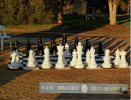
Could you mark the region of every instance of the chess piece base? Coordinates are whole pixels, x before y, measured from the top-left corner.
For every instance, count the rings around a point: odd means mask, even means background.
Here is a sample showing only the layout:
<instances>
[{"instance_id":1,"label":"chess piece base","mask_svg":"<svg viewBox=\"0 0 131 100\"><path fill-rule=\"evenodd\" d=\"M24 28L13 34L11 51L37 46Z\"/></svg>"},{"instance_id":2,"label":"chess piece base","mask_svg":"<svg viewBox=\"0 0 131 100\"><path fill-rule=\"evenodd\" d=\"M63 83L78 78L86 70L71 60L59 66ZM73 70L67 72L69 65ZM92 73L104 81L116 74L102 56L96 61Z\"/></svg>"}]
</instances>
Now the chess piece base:
<instances>
[{"instance_id":1,"label":"chess piece base","mask_svg":"<svg viewBox=\"0 0 131 100\"><path fill-rule=\"evenodd\" d=\"M9 64L8 67L10 69L19 69L19 65L15 65Z\"/></svg>"},{"instance_id":2,"label":"chess piece base","mask_svg":"<svg viewBox=\"0 0 131 100\"><path fill-rule=\"evenodd\" d=\"M128 67L128 63L122 63L124 64L119 64L118 68L127 68Z\"/></svg>"},{"instance_id":3,"label":"chess piece base","mask_svg":"<svg viewBox=\"0 0 131 100\"><path fill-rule=\"evenodd\" d=\"M44 69L50 69L51 68L51 64L43 64L41 68Z\"/></svg>"},{"instance_id":4,"label":"chess piece base","mask_svg":"<svg viewBox=\"0 0 131 100\"><path fill-rule=\"evenodd\" d=\"M105 68L111 68L111 64L102 64L102 67Z\"/></svg>"},{"instance_id":5,"label":"chess piece base","mask_svg":"<svg viewBox=\"0 0 131 100\"><path fill-rule=\"evenodd\" d=\"M38 67L23 67L24 70L38 70L40 68Z\"/></svg>"},{"instance_id":6,"label":"chess piece base","mask_svg":"<svg viewBox=\"0 0 131 100\"><path fill-rule=\"evenodd\" d=\"M65 65L63 64L56 64L55 69L64 69L65 67Z\"/></svg>"},{"instance_id":7,"label":"chess piece base","mask_svg":"<svg viewBox=\"0 0 131 100\"><path fill-rule=\"evenodd\" d=\"M78 69L83 69L84 67L84 65L82 64L78 65L76 65L75 68Z\"/></svg>"},{"instance_id":8,"label":"chess piece base","mask_svg":"<svg viewBox=\"0 0 131 100\"><path fill-rule=\"evenodd\" d=\"M97 69L97 64L88 64L88 69Z\"/></svg>"}]
</instances>

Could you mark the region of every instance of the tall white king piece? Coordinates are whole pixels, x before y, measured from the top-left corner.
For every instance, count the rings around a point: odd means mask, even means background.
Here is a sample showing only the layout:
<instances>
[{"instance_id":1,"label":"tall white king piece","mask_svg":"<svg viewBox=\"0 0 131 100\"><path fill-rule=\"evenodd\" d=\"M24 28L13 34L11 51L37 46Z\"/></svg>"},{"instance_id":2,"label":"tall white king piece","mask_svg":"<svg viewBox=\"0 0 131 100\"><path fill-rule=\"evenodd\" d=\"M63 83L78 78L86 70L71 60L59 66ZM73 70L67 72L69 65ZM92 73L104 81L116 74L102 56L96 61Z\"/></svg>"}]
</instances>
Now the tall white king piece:
<instances>
[{"instance_id":1,"label":"tall white king piece","mask_svg":"<svg viewBox=\"0 0 131 100\"><path fill-rule=\"evenodd\" d=\"M32 70L39 69L37 66L37 62L35 56L35 52L32 50L30 50L29 53L28 62L26 67L23 67L24 70Z\"/></svg>"},{"instance_id":2,"label":"tall white king piece","mask_svg":"<svg viewBox=\"0 0 131 100\"><path fill-rule=\"evenodd\" d=\"M120 52L121 60L120 58L119 68L127 68L128 66L128 64L125 57L127 53L127 52L123 50Z\"/></svg>"},{"instance_id":3,"label":"tall white king piece","mask_svg":"<svg viewBox=\"0 0 131 100\"><path fill-rule=\"evenodd\" d=\"M51 68L50 55L49 49L46 45L46 48L44 50L44 60L41 67L43 69L50 69Z\"/></svg>"},{"instance_id":4,"label":"tall white king piece","mask_svg":"<svg viewBox=\"0 0 131 100\"><path fill-rule=\"evenodd\" d=\"M22 65L19 59L19 53L15 51L13 51L11 55L11 64L8 65L9 69L20 69L18 68L22 66Z\"/></svg>"},{"instance_id":5,"label":"tall white king piece","mask_svg":"<svg viewBox=\"0 0 131 100\"><path fill-rule=\"evenodd\" d=\"M82 53L83 45L82 47L81 42L79 42L77 48L77 61L75 67L75 68L79 69L83 69L84 67L84 65L82 61L82 57L83 51Z\"/></svg>"},{"instance_id":6,"label":"tall white king piece","mask_svg":"<svg viewBox=\"0 0 131 100\"><path fill-rule=\"evenodd\" d=\"M58 60L55 66L56 69L61 69L65 68L64 57L63 58L64 53L63 52L64 46L61 45L61 43L58 47L57 45L57 50L58 50L57 54L58 56Z\"/></svg>"},{"instance_id":7,"label":"tall white king piece","mask_svg":"<svg viewBox=\"0 0 131 100\"><path fill-rule=\"evenodd\" d=\"M94 50L93 45L90 50L90 61L88 65L88 68L91 69L96 69L97 68L97 64L95 60L95 48ZM86 66L86 68L87 68L87 67Z\"/></svg>"},{"instance_id":8,"label":"tall white king piece","mask_svg":"<svg viewBox=\"0 0 131 100\"><path fill-rule=\"evenodd\" d=\"M105 50L105 55L103 59L104 59L104 63L102 65L103 68L111 68L110 57L110 50L108 49Z\"/></svg>"}]
</instances>

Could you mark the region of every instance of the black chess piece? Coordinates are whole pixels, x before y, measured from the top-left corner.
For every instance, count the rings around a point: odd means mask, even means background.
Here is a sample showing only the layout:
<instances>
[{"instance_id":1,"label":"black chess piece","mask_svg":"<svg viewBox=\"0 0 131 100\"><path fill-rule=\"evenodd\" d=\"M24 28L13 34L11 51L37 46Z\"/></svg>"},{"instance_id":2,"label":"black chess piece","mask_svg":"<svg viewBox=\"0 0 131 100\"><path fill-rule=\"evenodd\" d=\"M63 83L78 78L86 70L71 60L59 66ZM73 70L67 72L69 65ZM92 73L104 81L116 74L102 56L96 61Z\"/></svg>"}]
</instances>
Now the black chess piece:
<instances>
[{"instance_id":1,"label":"black chess piece","mask_svg":"<svg viewBox=\"0 0 131 100\"><path fill-rule=\"evenodd\" d=\"M29 50L31 50L31 44L29 39L27 39L26 50L26 55L29 55Z\"/></svg>"},{"instance_id":2,"label":"black chess piece","mask_svg":"<svg viewBox=\"0 0 131 100\"><path fill-rule=\"evenodd\" d=\"M56 55L57 53L57 45L55 39L55 37L51 37L51 43L50 54L52 55Z\"/></svg>"},{"instance_id":3,"label":"black chess piece","mask_svg":"<svg viewBox=\"0 0 131 100\"><path fill-rule=\"evenodd\" d=\"M42 56L44 55L43 44L42 39L40 37L38 41L38 46L36 52L37 55Z\"/></svg>"},{"instance_id":4,"label":"black chess piece","mask_svg":"<svg viewBox=\"0 0 131 100\"><path fill-rule=\"evenodd\" d=\"M76 45L77 46L79 41L78 37L76 37L74 43L74 49L76 49Z\"/></svg>"},{"instance_id":5,"label":"black chess piece","mask_svg":"<svg viewBox=\"0 0 131 100\"><path fill-rule=\"evenodd\" d=\"M67 35L63 34L62 39L62 44L64 47L67 42Z\"/></svg>"},{"instance_id":6,"label":"black chess piece","mask_svg":"<svg viewBox=\"0 0 131 100\"><path fill-rule=\"evenodd\" d=\"M101 40L98 44L98 55L104 55L104 52L102 43Z\"/></svg>"},{"instance_id":7,"label":"black chess piece","mask_svg":"<svg viewBox=\"0 0 131 100\"><path fill-rule=\"evenodd\" d=\"M89 51L91 47L91 45L88 39L86 39L85 47L84 50L85 48L84 53L85 55L88 49Z\"/></svg>"},{"instance_id":8,"label":"black chess piece","mask_svg":"<svg viewBox=\"0 0 131 100\"><path fill-rule=\"evenodd\" d=\"M12 50L13 51L19 51L19 41L17 40L13 43Z\"/></svg>"}]
</instances>

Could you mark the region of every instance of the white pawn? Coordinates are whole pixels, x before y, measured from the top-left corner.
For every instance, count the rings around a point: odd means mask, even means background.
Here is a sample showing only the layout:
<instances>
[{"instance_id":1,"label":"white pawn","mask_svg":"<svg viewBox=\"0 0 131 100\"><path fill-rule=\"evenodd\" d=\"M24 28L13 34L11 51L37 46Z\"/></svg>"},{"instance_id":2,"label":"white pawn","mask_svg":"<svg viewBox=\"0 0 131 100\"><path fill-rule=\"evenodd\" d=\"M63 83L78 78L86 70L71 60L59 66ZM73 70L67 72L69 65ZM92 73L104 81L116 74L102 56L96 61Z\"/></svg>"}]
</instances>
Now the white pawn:
<instances>
[{"instance_id":1,"label":"white pawn","mask_svg":"<svg viewBox=\"0 0 131 100\"><path fill-rule=\"evenodd\" d=\"M90 61L90 53L89 48L86 53L86 60L85 61L86 65L88 65Z\"/></svg>"},{"instance_id":2,"label":"white pawn","mask_svg":"<svg viewBox=\"0 0 131 100\"><path fill-rule=\"evenodd\" d=\"M70 44L66 43L65 48L64 57L71 57L71 54L69 50L69 45Z\"/></svg>"},{"instance_id":3,"label":"white pawn","mask_svg":"<svg viewBox=\"0 0 131 100\"><path fill-rule=\"evenodd\" d=\"M19 58L19 53L15 51L13 51L13 53L11 55L11 64L8 65L9 69L20 69L18 68L22 66L20 61Z\"/></svg>"},{"instance_id":4,"label":"white pawn","mask_svg":"<svg viewBox=\"0 0 131 100\"><path fill-rule=\"evenodd\" d=\"M83 51L82 53L83 45L82 47L81 42L79 42L77 48L77 61L75 67L75 68L79 69L83 69L84 67L84 65L82 61L82 57Z\"/></svg>"},{"instance_id":5,"label":"white pawn","mask_svg":"<svg viewBox=\"0 0 131 100\"><path fill-rule=\"evenodd\" d=\"M57 45L57 50L58 50L57 54L58 56L58 60L55 66L56 69L61 69L65 68L65 64L63 54L64 45L63 47L61 44L58 46Z\"/></svg>"},{"instance_id":6,"label":"white pawn","mask_svg":"<svg viewBox=\"0 0 131 100\"><path fill-rule=\"evenodd\" d=\"M120 52L118 48L115 52L115 56L114 65L118 66L120 62Z\"/></svg>"},{"instance_id":7,"label":"white pawn","mask_svg":"<svg viewBox=\"0 0 131 100\"><path fill-rule=\"evenodd\" d=\"M50 55L49 48L46 46L44 50L44 60L41 67L43 69L50 69L51 68Z\"/></svg>"},{"instance_id":8,"label":"white pawn","mask_svg":"<svg viewBox=\"0 0 131 100\"><path fill-rule=\"evenodd\" d=\"M77 55L76 49L74 49L71 62L70 61L70 66L73 67L76 65Z\"/></svg>"},{"instance_id":9,"label":"white pawn","mask_svg":"<svg viewBox=\"0 0 131 100\"><path fill-rule=\"evenodd\" d=\"M111 68L110 57L109 53L110 55L110 50L108 49L105 50L105 55L103 59L104 59L104 63L102 65L103 68Z\"/></svg>"},{"instance_id":10,"label":"white pawn","mask_svg":"<svg viewBox=\"0 0 131 100\"><path fill-rule=\"evenodd\" d=\"M28 62L26 67L23 67L24 70L32 70L39 69L37 66L37 64L34 51L32 50L30 50L29 53Z\"/></svg>"},{"instance_id":11,"label":"white pawn","mask_svg":"<svg viewBox=\"0 0 131 100\"><path fill-rule=\"evenodd\" d=\"M119 68L127 68L128 66L128 64L125 57L127 53L127 52L123 50L120 52L121 60L120 58Z\"/></svg>"},{"instance_id":12,"label":"white pawn","mask_svg":"<svg viewBox=\"0 0 131 100\"><path fill-rule=\"evenodd\" d=\"M88 65L88 68L91 69L96 69L97 67L97 65L95 59L95 48L94 50L93 45L90 50L90 61Z\"/></svg>"}]
</instances>

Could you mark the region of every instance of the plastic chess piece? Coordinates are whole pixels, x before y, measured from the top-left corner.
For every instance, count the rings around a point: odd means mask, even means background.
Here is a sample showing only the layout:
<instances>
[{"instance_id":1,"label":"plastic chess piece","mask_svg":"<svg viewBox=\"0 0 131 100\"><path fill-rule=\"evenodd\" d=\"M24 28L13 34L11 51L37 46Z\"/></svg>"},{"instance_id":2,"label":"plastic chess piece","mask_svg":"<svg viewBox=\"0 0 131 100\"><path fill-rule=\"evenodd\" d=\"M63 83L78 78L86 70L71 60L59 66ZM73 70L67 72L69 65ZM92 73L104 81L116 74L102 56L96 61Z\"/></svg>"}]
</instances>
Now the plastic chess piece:
<instances>
[{"instance_id":1,"label":"plastic chess piece","mask_svg":"<svg viewBox=\"0 0 131 100\"><path fill-rule=\"evenodd\" d=\"M26 53L27 57L29 54L29 50L31 50L31 44L29 39L27 40L26 49Z\"/></svg>"},{"instance_id":2,"label":"plastic chess piece","mask_svg":"<svg viewBox=\"0 0 131 100\"><path fill-rule=\"evenodd\" d=\"M84 65L82 61L82 57L83 51L82 53L83 45L82 47L81 42L78 42L77 51L77 61L75 67L75 68L79 69L83 69L84 67Z\"/></svg>"},{"instance_id":3,"label":"plastic chess piece","mask_svg":"<svg viewBox=\"0 0 131 100\"><path fill-rule=\"evenodd\" d=\"M90 53L89 48L86 53L86 58L85 63L88 67L88 65L90 61Z\"/></svg>"},{"instance_id":4,"label":"plastic chess piece","mask_svg":"<svg viewBox=\"0 0 131 100\"><path fill-rule=\"evenodd\" d=\"M57 45L55 39L55 37L53 37L51 41L51 45L50 52L51 55L56 55L57 53Z\"/></svg>"},{"instance_id":5,"label":"plastic chess piece","mask_svg":"<svg viewBox=\"0 0 131 100\"><path fill-rule=\"evenodd\" d=\"M74 43L74 49L76 49L76 45L77 46L79 41L78 37L76 37Z\"/></svg>"},{"instance_id":6,"label":"plastic chess piece","mask_svg":"<svg viewBox=\"0 0 131 100\"><path fill-rule=\"evenodd\" d=\"M12 49L12 51L14 51L18 50L19 52L19 41L16 40L13 44Z\"/></svg>"},{"instance_id":7,"label":"plastic chess piece","mask_svg":"<svg viewBox=\"0 0 131 100\"><path fill-rule=\"evenodd\" d=\"M86 51L89 50L90 50L91 46L91 45L88 39L86 39L85 48L84 53L88 52Z\"/></svg>"},{"instance_id":8,"label":"plastic chess piece","mask_svg":"<svg viewBox=\"0 0 131 100\"><path fill-rule=\"evenodd\" d=\"M42 56L43 56L44 53L43 48L43 43L41 37L38 41L38 46L36 51L37 55Z\"/></svg>"},{"instance_id":9,"label":"plastic chess piece","mask_svg":"<svg viewBox=\"0 0 131 100\"><path fill-rule=\"evenodd\" d=\"M126 56L127 52L123 50L120 52L121 60L120 58L119 68L127 68L128 66L128 64L126 60Z\"/></svg>"},{"instance_id":10,"label":"plastic chess piece","mask_svg":"<svg viewBox=\"0 0 131 100\"><path fill-rule=\"evenodd\" d=\"M26 67L23 67L24 70L31 70L40 69L36 66L38 65L35 57L35 52L32 50L30 50L29 53L28 62Z\"/></svg>"},{"instance_id":11,"label":"plastic chess piece","mask_svg":"<svg viewBox=\"0 0 131 100\"><path fill-rule=\"evenodd\" d=\"M56 69L61 69L65 68L65 65L63 57L63 52L64 46L61 45L61 43L58 47L57 45L58 53L57 51L58 59L58 60L55 66Z\"/></svg>"},{"instance_id":12,"label":"plastic chess piece","mask_svg":"<svg viewBox=\"0 0 131 100\"><path fill-rule=\"evenodd\" d=\"M103 46L101 40L98 44L98 55L104 55Z\"/></svg>"},{"instance_id":13,"label":"plastic chess piece","mask_svg":"<svg viewBox=\"0 0 131 100\"><path fill-rule=\"evenodd\" d=\"M8 65L9 69L20 69L18 68L22 66L22 65L19 59L19 53L15 51L13 51L11 55L11 64Z\"/></svg>"},{"instance_id":14,"label":"plastic chess piece","mask_svg":"<svg viewBox=\"0 0 131 100\"><path fill-rule=\"evenodd\" d=\"M69 44L67 43L65 44L65 48L64 57L66 58L70 58L71 56L71 54L69 48Z\"/></svg>"},{"instance_id":15,"label":"plastic chess piece","mask_svg":"<svg viewBox=\"0 0 131 100\"><path fill-rule=\"evenodd\" d=\"M88 68L92 69L96 69L97 68L97 64L95 60L95 48L94 50L93 45L90 50L90 56L91 54L90 58L90 61L88 65Z\"/></svg>"},{"instance_id":16,"label":"plastic chess piece","mask_svg":"<svg viewBox=\"0 0 131 100\"><path fill-rule=\"evenodd\" d=\"M71 68L72 67L75 67L77 59L77 53L75 48L72 54L72 59L70 63Z\"/></svg>"},{"instance_id":17,"label":"plastic chess piece","mask_svg":"<svg viewBox=\"0 0 131 100\"><path fill-rule=\"evenodd\" d=\"M50 53L48 47L46 46L44 50L44 60L42 64L42 69L50 69L51 67L50 57Z\"/></svg>"},{"instance_id":18,"label":"plastic chess piece","mask_svg":"<svg viewBox=\"0 0 131 100\"><path fill-rule=\"evenodd\" d=\"M115 56L114 65L117 66L119 65L120 61L120 52L118 48L115 52Z\"/></svg>"},{"instance_id":19,"label":"plastic chess piece","mask_svg":"<svg viewBox=\"0 0 131 100\"><path fill-rule=\"evenodd\" d=\"M64 47L67 42L67 35L63 34L62 39L62 44Z\"/></svg>"},{"instance_id":20,"label":"plastic chess piece","mask_svg":"<svg viewBox=\"0 0 131 100\"><path fill-rule=\"evenodd\" d=\"M110 50L108 49L105 50L105 55L103 59L104 59L104 63L102 65L103 68L111 68L112 64L111 66L110 60L110 56L109 53L110 55Z\"/></svg>"}]
</instances>

